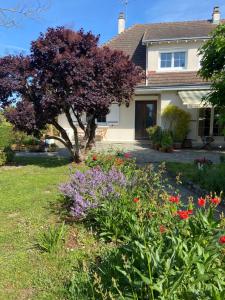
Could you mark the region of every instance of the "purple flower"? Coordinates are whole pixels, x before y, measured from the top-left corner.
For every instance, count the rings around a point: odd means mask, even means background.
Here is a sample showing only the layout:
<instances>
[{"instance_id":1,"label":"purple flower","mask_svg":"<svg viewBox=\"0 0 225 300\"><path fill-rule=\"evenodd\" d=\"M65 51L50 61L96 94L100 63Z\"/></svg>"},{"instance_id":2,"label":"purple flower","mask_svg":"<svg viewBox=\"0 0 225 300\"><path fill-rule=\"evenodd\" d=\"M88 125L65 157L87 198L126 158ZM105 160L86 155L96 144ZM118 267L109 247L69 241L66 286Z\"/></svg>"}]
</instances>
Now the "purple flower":
<instances>
[{"instance_id":1,"label":"purple flower","mask_svg":"<svg viewBox=\"0 0 225 300\"><path fill-rule=\"evenodd\" d=\"M87 171L83 173L78 171L70 175L70 182L60 186L60 190L64 196L70 199L72 204L71 209L71 213L75 218L80 219L86 217L89 210L97 207L103 200L118 199L120 195L120 190L128 185L126 178L123 173L119 171L114 168L107 172L103 171L98 167L87 170Z\"/></svg>"}]
</instances>

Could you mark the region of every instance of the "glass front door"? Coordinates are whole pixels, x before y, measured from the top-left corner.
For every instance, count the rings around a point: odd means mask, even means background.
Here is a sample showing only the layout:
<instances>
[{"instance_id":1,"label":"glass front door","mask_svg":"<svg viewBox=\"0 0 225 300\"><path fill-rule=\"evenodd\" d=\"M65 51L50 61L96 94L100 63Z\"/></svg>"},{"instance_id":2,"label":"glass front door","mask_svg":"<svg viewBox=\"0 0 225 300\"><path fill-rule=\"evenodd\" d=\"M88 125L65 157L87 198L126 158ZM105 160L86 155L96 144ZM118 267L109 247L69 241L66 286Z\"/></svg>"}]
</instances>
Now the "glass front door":
<instances>
[{"instance_id":1,"label":"glass front door","mask_svg":"<svg viewBox=\"0 0 225 300\"><path fill-rule=\"evenodd\" d=\"M135 139L148 139L148 135L146 131L146 128L156 125L157 104L157 102L155 101L136 101L135 108Z\"/></svg>"}]
</instances>

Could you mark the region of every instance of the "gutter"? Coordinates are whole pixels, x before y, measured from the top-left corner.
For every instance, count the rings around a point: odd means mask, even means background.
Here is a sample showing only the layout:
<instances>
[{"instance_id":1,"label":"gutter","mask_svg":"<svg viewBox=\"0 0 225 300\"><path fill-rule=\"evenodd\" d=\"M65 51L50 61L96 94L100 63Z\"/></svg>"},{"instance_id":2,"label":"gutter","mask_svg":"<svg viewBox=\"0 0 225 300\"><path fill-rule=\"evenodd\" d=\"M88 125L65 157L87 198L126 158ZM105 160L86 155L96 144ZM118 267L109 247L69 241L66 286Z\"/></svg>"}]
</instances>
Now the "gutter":
<instances>
[{"instance_id":1,"label":"gutter","mask_svg":"<svg viewBox=\"0 0 225 300\"><path fill-rule=\"evenodd\" d=\"M204 85L198 84L200 85L182 85L164 86L140 86L136 87L135 92L135 94L142 93L156 92L171 91L176 91L193 90L208 90L210 89L210 85Z\"/></svg>"},{"instance_id":2,"label":"gutter","mask_svg":"<svg viewBox=\"0 0 225 300\"><path fill-rule=\"evenodd\" d=\"M164 39L148 40L142 40L142 44L145 45L148 43L152 43L153 45L153 43L166 42L183 41L200 40L207 40L211 38L208 36L203 36L201 37L193 37L183 38L185 37L180 38L176 38Z\"/></svg>"}]
</instances>

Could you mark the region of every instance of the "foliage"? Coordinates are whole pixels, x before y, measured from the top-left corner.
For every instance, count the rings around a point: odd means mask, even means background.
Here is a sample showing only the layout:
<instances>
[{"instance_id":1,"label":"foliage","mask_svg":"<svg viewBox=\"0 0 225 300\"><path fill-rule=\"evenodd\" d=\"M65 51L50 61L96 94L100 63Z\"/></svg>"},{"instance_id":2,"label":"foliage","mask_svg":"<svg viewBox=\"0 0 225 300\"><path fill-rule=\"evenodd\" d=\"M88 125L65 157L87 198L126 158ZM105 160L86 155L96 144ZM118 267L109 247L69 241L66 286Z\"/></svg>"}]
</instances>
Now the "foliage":
<instances>
[{"instance_id":1,"label":"foliage","mask_svg":"<svg viewBox=\"0 0 225 300\"><path fill-rule=\"evenodd\" d=\"M170 151L172 150L173 144L173 140L172 135L170 130L163 129L159 126L154 126L146 129L149 135L149 137L153 144L153 148L154 146L158 151L159 149L165 152Z\"/></svg>"},{"instance_id":2,"label":"foliage","mask_svg":"<svg viewBox=\"0 0 225 300\"><path fill-rule=\"evenodd\" d=\"M168 300L191 299L223 299L225 287L224 279L225 274L224 249L222 236L225 224L223 220L215 220L214 211L221 199L217 196L207 196L199 202L199 208L193 204L192 198L185 205L177 194L173 195L169 194L170 189L164 175L165 171L163 165L157 172L152 169L140 169L136 168L134 184L116 201L110 201L107 196L102 199L100 205L90 211L89 221L91 226L97 230L102 240L114 242L115 247L109 251L96 263L91 264L79 282L73 277L69 291L71 298L85 299L85 297L96 299L163 299Z\"/></svg>"},{"instance_id":3,"label":"foliage","mask_svg":"<svg viewBox=\"0 0 225 300\"><path fill-rule=\"evenodd\" d=\"M2 150L6 147L9 147L11 145L13 138L13 129L11 124L5 120L5 119L1 113L0 115L0 150Z\"/></svg>"},{"instance_id":4,"label":"foliage","mask_svg":"<svg viewBox=\"0 0 225 300\"><path fill-rule=\"evenodd\" d=\"M103 171L108 171L112 169L113 168L115 168L119 170L128 175L130 168L131 170L136 167L135 160L129 152L125 152L121 151L120 150L116 151L109 150L109 151L94 152L89 154L85 162L87 166L92 168L95 167L99 166Z\"/></svg>"},{"instance_id":5,"label":"foliage","mask_svg":"<svg viewBox=\"0 0 225 300\"><path fill-rule=\"evenodd\" d=\"M114 168L107 172L102 171L100 167L96 167L91 169L84 172L84 173L77 170L75 174L71 174L69 183L65 184L60 187L61 192L68 198L71 204L71 214L77 219L85 218L91 209L95 208L101 205L101 201L106 198L114 202L121 196L121 192L119 188L123 188L127 184L124 174Z\"/></svg>"},{"instance_id":6,"label":"foliage","mask_svg":"<svg viewBox=\"0 0 225 300\"><path fill-rule=\"evenodd\" d=\"M162 132L161 143L161 147L162 151L167 152L167 151L171 151L173 146L173 139L170 131L168 130L163 130Z\"/></svg>"},{"instance_id":7,"label":"foliage","mask_svg":"<svg viewBox=\"0 0 225 300\"><path fill-rule=\"evenodd\" d=\"M6 164L7 160L6 153L2 150L0 150L0 166L2 166Z\"/></svg>"},{"instance_id":8,"label":"foliage","mask_svg":"<svg viewBox=\"0 0 225 300\"><path fill-rule=\"evenodd\" d=\"M162 134L162 130L160 126L155 125L155 126L150 127L146 129L146 130L149 135L150 140L152 141L153 145L160 145L161 143Z\"/></svg>"},{"instance_id":9,"label":"foliage","mask_svg":"<svg viewBox=\"0 0 225 300\"><path fill-rule=\"evenodd\" d=\"M199 51L199 54L202 56L201 61L201 68L199 72L200 76L207 80L210 80L211 86L211 90L205 98L205 100L211 103L216 106L222 107L225 106L224 98L225 92L225 72L224 68L225 62L225 25L221 24L216 27L212 34L210 39L203 45Z\"/></svg>"},{"instance_id":10,"label":"foliage","mask_svg":"<svg viewBox=\"0 0 225 300\"><path fill-rule=\"evenodd\" d=\"M29 134L37 134L49 124L53 125L62 135L54 138L67 146L73 159L79 162L81 158L80 149L82 145L87 149L94 143L96 126L95 119L99 116L108 113L112 103L127 104L131 101L135 86L141 81L144 75L141 69L133 64L129 58L120 51L112 50L106 47L98 47L99 36L95 36L90 32L86 33L82 30L76 32L62 27L49 28L45 34L41 34L37 40L32 42L29 56L7 56L0 59L0 68L1 72L0 83L0 103L6 105L14 101L17 107L11 107L6 113L7 118L20 130L25 131ZM73 139L71 140L67 133L58 123L57 116L64 113L70 126L73 130ZM77 126L73 123L73 118L77 119L78 125L85 133L84 145L79 143ZM87 116L87 127L81 117L85 112Z\"/></svg>"},{"instance_id":11,"label":"foliage","mask_svg":"<svg viewBox=\"0 0 225 300\"><path fill-rule=\"evenodd\" d=\"M188 163L174 163L171 162L167 163L168 170L174 175L181 174L184 182L186 181L190 181L198 185L203 189L208 191L209 192L213 192L220 193L220 192L225 190L224 175L225 177L225 165L224 163L216 164L208 164L203 165L203 167L199 169L197 165Z\"/></svg>"},{"instance_id":12,"label":"foliage","mask_svg":"<svg viewBox=\"0 0 225 300\"><path fill-rule=\"evenodd\" d=\"M41 232L41 233L38 238L37 243L38 248L42 251L45 252L51 253L53 252L57 252L62 245L64 240L65 232L65 224L63 223L62 225L54 226L49 226L46 232Z\"/></svg>"},{"instance_id":13,"label":"foliage","mask_svg":"<svg viewBox=\"0 0 225 300\"><path fill-rule=\"evenodd\" d=\"M183 142L183 141L186 137L189 131L189 125L191 118L190 113L189 113L178 107L174 105L170 104L164 110L162 114L163 121L165 126L163 126L172 132L174 142Z\"/></svg>"}]
</instances>

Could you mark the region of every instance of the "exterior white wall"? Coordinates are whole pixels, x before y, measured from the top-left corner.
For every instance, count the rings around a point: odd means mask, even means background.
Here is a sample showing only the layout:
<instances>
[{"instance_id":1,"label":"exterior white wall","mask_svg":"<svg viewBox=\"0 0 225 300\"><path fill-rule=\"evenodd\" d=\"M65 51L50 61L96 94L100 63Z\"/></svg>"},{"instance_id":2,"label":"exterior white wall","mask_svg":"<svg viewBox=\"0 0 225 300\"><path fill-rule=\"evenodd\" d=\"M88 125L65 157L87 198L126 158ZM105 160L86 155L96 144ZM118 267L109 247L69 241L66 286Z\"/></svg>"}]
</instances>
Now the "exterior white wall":
<instances>
[{"instance_id":1,"label":"exterior white wall","mask_svg":"<svg viewBox=\"0 0 225 300\"><path fill-rule=\"evenodd\" d=\"M189 40L186 44L186 42L182 42L176 43L177 42L172 42L168 44L163 43L161 44L156 44L148 45L147 50L147 71L166 72L174 71L178 71L177 69L161 69L160 71L160 52L164 52L166 51L170 52L177 51L185 51L186 53L186 68L182 69L179 69L179 72L182 71L195 71L199 69L200 65L200 59L198 55L198 50L201 46L203 43L198 41L194 42L189 42Z\"/></svg>"},{"instance_id":2,"label":"exterior white wall","mask_svg":"<svg viewBox=\"0 0 225 300\"><path fill-rule=\"evenodd\" d=\"M114 126L109 126L104 140L109 141L134 141L135 139L135 101L156 101L158 105L159 100L159 95L135 95L133 100L128 108L124 105L121 105L120 110L120 120L118 125ZM160 114L160 105L157 106L157 119L159 118Z\"/></svg>"}]
</instances>

